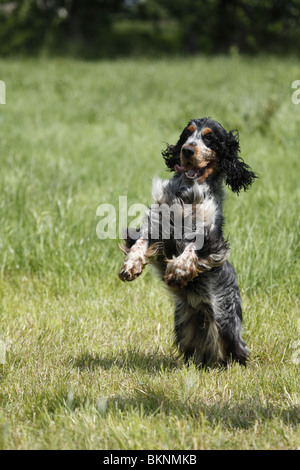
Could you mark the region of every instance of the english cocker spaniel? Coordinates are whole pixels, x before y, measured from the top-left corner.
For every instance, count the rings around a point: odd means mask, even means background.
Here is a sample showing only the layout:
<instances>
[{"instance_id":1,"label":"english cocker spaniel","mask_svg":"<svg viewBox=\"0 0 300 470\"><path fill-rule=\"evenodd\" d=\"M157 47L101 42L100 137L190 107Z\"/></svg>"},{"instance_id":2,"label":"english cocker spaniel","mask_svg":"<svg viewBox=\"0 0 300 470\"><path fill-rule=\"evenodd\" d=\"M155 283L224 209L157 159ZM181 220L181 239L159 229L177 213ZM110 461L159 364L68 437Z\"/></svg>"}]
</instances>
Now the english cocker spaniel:
<instances>
[{"instance_id":1,"label":"english cocker spaniel","mask_svg":"<svg viewBox=\"0 0 300 470\"><path fill-rule=\"evenodd\" d=\"M175 174L171 179L164 180L154 178L152 192L154 202L146 213L141 227L136 230L127 230L123 250L126 255L119 277L123 281L131 281L141 274L146 264L152 263L175 298L175 342L179 351L187 361L191 359L199 366L228 363L234 361L246 366L248 351L241 336L242 322L241 300L235 270L228 260L229 244L223 235L223 220L224 182L236 193L249 188L256 176L239 155L240 148L237 131L227 132L219 123L208 118L192 119L184 129L176 145L168 145L162 154L168 169Z\"/></svg>"}]
</instances>

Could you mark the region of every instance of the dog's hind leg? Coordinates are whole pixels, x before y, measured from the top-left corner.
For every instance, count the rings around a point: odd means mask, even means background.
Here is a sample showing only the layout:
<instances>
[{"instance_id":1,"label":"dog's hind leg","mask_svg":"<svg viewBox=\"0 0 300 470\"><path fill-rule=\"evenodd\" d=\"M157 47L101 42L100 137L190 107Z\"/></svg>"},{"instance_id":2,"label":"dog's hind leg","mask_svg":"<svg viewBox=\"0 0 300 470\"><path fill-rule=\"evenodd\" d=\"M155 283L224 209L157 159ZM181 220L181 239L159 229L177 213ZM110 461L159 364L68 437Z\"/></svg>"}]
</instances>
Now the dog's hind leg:
<instances>
[{"instance_id":1,"label":"dog's hind leg","mask_svg":"<svg viewBox=\"0 0 300 470\"><path fill-rule=\"evenodd\" d=\"M245 366L249 355L249 352L241 336L242 324L241 316L242 314L240 305L237 305L239 312L234 312L229 316L228 316L226 321L220 321L220 334L223 354L224 358L224 362L228 362L235 361Z\"/></svg>"},{"instance_id":2,"label":"dog's hind leg","mask_svg":"<svg viewBox=\"0 0 300 470\"><path fill-rule=\"evenodd\" d=\"M192 307L183 301L177 301L175 311L175 342L180 352L184 357L187 362L190 358L197 366L203 366L217 363L220 359L220 353L219 332L218 327L213 317L213 312L211 306L203 303L197 308Z\"/></svg>"},{"instance_id":3,"label":"dog's hind leg","mask_svg":"<svg viewBox=\"0 0 300 470\"><path fill-rule=\"evenodd\" d=\"M241 336L242 328L242 313L241 300L236 273L232 265L227 261L214 279L214 307L216 320L219 326L219 330L221 343L221 349L223 354L224 362L227 363L232 361L236 361L245 367L249 352Z\"/></svg>"}]
</instances>

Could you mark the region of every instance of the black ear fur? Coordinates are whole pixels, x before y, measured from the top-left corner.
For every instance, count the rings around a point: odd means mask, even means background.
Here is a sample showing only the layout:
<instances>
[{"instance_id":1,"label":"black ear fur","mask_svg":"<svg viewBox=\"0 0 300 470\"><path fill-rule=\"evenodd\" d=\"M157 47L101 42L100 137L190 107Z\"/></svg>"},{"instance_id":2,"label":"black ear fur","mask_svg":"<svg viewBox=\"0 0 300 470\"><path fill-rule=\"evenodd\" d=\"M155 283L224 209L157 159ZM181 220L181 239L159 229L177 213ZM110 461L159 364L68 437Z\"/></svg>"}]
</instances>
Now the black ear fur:
<instances>
[{"instance_id":1,"label":"black ear fur","mask_svg":"<svg viewBox=\"0 0 300 470\"><path fill-rule=\"evenodd\" d=\"M170 171L174 171L174 167L176 164L180 165L180 155L181 149L183 145L186 141L190 134L190 133L187 126L182 132L178 141L175 145L171 145L167 144L167 146L166 150L162 151L162 155L169 170Z\"/></svg>"},{"instance_id":2,"label":"black ear fur","mask_svg":"<svg viewBox=\"0 0 300 470\"><path fill-rule=\"evenodd\" d=\"M162 155L165 161L167 167L169 171L174 171L174 167L176 164L180 165L180 153L181 145L178 151L178 149L177 143L176 145L171 145L167 144L167 146L166 150L162 151Z\"/></svg>"},{"instance_id":3,"label":"black ear fur","mask_svg":"<svg viewBox=\"0 0 300 470\"><path fill-rule=\"evenodd\" d=\"M253 173L251 169L239 155L240 148L239 143L239 136L238 131L230 131L227 135L226 140L223 144L223 152L221 152L219 164L220 168L225 174L225 181L232 190L234 192L239 193L242 189L247 190L257 176Z\"/></svg>"}]
</instances>

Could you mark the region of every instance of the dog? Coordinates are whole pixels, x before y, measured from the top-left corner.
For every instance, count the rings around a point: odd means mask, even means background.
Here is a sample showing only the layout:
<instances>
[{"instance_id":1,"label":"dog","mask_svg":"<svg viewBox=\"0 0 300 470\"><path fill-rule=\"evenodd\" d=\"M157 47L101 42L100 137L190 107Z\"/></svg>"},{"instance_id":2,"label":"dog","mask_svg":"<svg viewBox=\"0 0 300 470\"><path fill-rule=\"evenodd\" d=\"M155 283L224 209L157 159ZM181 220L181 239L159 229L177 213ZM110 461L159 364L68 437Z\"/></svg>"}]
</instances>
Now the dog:
<instances>
[{"instance_id":1,"label":"dog","mask_svg":"<svg viewBox=\"0 0 300 470\"><path fill-rule=\"evenodd\" d=\"M224 365L235 361L245 366L249 352L241 336L242 324L241 299L235 269L228 261L229 251L229 242L223 237L223 203L225 196L224 182L236 193L249 188L257 176L239 155L240 149L238 131L227 131L217 122L208 118L191 120L184 129L175 145L168 145L162 153L167 169L175 174L171 179L164 180L154 178L152 192L154 203L146 213L141 227L134 232L127 229L125 236L125 244L121 247L126 257L118 277L123 281L131 281L141 274L146 264L153 264L175 299L174 328L175 343L180 354L187 362L191 360L200 367L218 364ZM164 226L164 216L170 208L168 231ZM179 222L181 223L180 237L176 231Z\"/></svg>"}]
</instances>

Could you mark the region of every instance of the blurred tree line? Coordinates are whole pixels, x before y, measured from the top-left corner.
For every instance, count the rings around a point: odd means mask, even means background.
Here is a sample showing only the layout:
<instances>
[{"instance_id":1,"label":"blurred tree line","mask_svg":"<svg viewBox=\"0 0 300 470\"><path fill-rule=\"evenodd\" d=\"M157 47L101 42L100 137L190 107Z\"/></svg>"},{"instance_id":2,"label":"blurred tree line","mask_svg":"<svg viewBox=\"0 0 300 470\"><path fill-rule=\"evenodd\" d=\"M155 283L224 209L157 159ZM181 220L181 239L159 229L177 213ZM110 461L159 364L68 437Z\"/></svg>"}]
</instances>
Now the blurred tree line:
<instances>
[{"instance_id":1,"label":"blurred tree line","mask_svg":"<svg viewBox=\"0 0 300 470\"><path fill-rule=\"evenodd\" d=\"M87 57L115 57L121 55L151 55L164 54L226 53L232 50L248 53L267 52L278 54L299 53L300 37L300 0L86 0L30 0L10 1L0 0L0 55L49 53L83 55Z\"/></svg>"}]
</instances>

